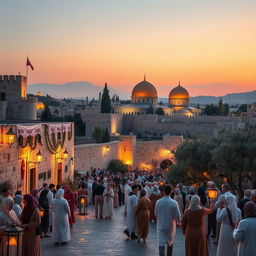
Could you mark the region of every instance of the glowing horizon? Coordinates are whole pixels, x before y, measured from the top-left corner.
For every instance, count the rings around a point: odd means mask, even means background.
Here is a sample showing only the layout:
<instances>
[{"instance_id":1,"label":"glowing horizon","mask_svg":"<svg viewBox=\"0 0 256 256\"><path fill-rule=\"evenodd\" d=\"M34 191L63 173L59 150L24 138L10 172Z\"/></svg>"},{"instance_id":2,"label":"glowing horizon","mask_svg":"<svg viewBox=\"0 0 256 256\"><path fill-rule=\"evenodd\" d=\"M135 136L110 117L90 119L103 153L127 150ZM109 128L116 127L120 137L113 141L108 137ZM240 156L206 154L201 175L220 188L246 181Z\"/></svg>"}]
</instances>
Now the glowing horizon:
<instances>
[{"instance_id":1,"label":"glowing horizon","mask_svg":"<svg viewBox=\"0 0 256 256\"><path fill-rule=\"evenodd\" d=\"M133 86L143 80L143 74L147 72L147 80L156 86L158 97L167 96L171 88L175 87L181 79L181 85L188 90L191 96L204 95L220 96L230 93L251 91L256 89L256 53L255 49L256 41L256 35L253 31L256 25L256 17L254 13L256 2L252 0L246 0L242 2L238 0L215 1L197 0L188 1L184 0L143 0L139 1L131 0L118 1L114 0L103 1L97 0L93 1L81 0L67 1L69 0L56 1L46 0L40 3L32 0L2 2L0 12L0 22L5 25L0 28L1 38L0 61L0 74L25 74L25 64L27 53L36 70L29 72L29 84L42 83L63 83L81 81L86 81L99 86L107 82L113 88L130 93Z\"/></svg>"}]
</instances>

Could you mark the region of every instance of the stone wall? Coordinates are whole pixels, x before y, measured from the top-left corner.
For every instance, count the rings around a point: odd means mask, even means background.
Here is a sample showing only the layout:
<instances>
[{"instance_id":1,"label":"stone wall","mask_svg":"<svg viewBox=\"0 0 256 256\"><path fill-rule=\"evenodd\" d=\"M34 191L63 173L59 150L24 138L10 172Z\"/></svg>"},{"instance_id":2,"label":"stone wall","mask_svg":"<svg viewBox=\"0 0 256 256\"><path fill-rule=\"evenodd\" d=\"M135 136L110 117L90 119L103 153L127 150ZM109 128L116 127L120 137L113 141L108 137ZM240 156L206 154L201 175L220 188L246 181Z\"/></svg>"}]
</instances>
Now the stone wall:
<instances>
[{"instance_id":1,"label":"stone wall","mask_svg":"<svg viewBox=\"0 0 256 256\"><path fill-rule=\"evenodd\" d=\"M112 159L117 159L118 157L118 147L120 142L118 141L112 141L114 142L104 143L85 144L79 145L75 145L75 169L78 170L83 170L90 171L92 167L93 168L98 168L102 169L107 168L107 167L109 163Z\"/></svg>"},{"instance_id":2,"label":"stone wall","mask_svg":"<svg viewBox=\"0 0 256 256\"><path fill-rule=\"evenodd\" d=\"M119 159L131 169L136 168L144 169L149 170L149 169L158 168L163 160L170 160L174 163L174 155L173 153L176 149L182 142L183 138L179 136L163 136L163 140L155 141L137 141L136 136L132 135L125 136L120 136L120 141L114 141L109 143L99 144L91 144L75 145L75 170L89 171L93 168L99 168L103 169L107 168L109 162L113 159ZM105 151L108 146L109 150Z\"/></svg>"},{"instance_id":3,"label":"stone wall","mask_svg":"<svg viewBox=\"0 0 256 256\"><path fill-rule=\"evenodd\" d=\"M136 146L136 168L142 169L146 169L159 168L162 161L166 160L170 160L175 163L174 152L179 145L183 142L183 138L179 136L163 136L163 140L155 141L137 141Z\"/></svg>"}]
</instances>

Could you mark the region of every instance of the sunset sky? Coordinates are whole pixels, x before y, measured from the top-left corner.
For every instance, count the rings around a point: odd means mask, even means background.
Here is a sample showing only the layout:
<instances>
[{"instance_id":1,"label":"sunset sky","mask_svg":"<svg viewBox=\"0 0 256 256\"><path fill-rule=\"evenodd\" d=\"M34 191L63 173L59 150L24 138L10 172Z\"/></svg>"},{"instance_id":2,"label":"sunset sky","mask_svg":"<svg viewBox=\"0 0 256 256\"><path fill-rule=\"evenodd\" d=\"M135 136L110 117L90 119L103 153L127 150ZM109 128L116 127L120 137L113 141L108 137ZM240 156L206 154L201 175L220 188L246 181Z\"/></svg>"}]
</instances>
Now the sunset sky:
<instances>
[{"instance_id":1,"label":"sunset sky","mask_svg":"<svg viewBox=\"0 0 256 256\"><path fill-rule=\"evenodd\" d=\"M181 79L181 84L185 86L192 96L201 95L212 95L219 96L227 93L248 91L256 89L256 0L250 0L44 0L40 1L30 0L3 0L0 5L0 74L25 74L25 64L27 53L36 70L29 74L29 83L61 83L77 81L87 81L97 85L103 85L106 80L110 86L129 92L134 85L142 80L145 72L147 79L157 87L159 96L165 96Z\"/></svg>"}]
</instances>

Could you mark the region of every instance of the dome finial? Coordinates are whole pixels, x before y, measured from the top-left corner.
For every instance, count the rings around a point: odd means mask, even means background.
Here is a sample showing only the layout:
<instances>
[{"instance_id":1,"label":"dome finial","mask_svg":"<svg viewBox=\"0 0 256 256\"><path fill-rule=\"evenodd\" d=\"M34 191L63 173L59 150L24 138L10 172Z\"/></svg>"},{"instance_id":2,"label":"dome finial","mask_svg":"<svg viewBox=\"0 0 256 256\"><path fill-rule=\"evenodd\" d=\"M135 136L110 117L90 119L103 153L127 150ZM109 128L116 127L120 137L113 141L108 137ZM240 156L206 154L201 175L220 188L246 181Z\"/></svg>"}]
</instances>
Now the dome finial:
<instances>
[{"instance_id":1,"label":"dome finial","mask_svg":"<svg viewBox=\"0 0 256 256\"><path fill-rule=\"evenodd\" d=\"M144 81L146 81L146 73L144 73Z\"/></svg>"},{"instance_id":2,"label":"dome finial","mask_svg":"<svg viewBox=\"0 0 256 256\"><path fill-rule=\"evenodd\" d=\"M180 79L178 85L179 87L180 85Z\"/></svg>"}]
</instances>

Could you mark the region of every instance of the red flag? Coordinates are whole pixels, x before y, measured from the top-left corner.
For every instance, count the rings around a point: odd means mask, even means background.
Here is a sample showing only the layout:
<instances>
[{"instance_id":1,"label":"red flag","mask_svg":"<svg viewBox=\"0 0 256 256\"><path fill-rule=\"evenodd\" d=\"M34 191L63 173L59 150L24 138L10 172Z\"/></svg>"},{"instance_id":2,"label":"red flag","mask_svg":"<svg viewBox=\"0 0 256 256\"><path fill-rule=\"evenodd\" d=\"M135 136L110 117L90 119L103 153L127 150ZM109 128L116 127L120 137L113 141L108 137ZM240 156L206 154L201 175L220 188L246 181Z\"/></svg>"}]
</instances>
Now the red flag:
<instances>
[{"instance_id":1,"label":"red flag","mask_svg":"<svg viewBox=\"0 0 256 256\"><path fill-rule=\"evenodd\" d=\"M30 66L31 69L34 70L34 67L33 66L27 56L27 59L26 66Z\"/></svg>"}]
</instances>

